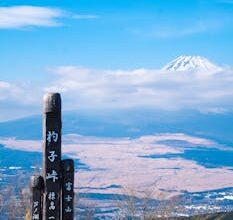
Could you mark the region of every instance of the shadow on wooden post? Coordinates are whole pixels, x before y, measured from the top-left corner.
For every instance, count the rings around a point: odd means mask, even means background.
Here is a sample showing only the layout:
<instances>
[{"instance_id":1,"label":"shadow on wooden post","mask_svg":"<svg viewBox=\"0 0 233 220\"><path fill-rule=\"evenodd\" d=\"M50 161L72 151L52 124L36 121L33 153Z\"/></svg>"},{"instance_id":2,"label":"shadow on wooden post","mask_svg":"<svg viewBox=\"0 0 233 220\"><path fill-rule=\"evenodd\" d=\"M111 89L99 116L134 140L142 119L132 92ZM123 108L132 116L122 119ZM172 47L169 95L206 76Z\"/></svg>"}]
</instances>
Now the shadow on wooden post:
<instances>
[{"instance_id":1,"label":"shadow on wooden post","mask_svg":"<svg viewBox=\"0 0 233 220\"><path fill-rule=\"evenodd\" d=\"M42 220L42 218L43 196L44 184L43 177L41 176L32 176L31 179L31 215L31 220Z\"/></svg>"}]
</instances>

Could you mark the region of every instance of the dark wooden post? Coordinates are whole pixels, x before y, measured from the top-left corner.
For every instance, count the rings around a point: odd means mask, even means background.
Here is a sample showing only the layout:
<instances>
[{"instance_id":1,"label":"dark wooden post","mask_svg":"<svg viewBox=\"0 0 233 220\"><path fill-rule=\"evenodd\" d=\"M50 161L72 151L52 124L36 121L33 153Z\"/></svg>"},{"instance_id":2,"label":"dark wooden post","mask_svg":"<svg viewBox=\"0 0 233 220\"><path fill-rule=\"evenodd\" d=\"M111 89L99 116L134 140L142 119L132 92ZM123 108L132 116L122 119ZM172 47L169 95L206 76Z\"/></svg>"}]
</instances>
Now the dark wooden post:
<instances>
[{"instance_id":1,"label":"dark wooden post","mask_svg":"<svg viewBox=\"0 0 233 220\"><path fill-rule=\"evenodd\" d=\"M73 220L74 216L74 173L74 163L72 159L65 159L67 160L62 160L62 220Z\"/></svg>"},{"instance_id":2,"label":"dark wooden post","mask_svg":"<svg viewBox=\"0 0 233 220\"><path fill-rule=\"evenodd\" d=\"M61 101L60 94L56 93L49 93L44 96L43 126L43 173L45 186L44 197L43 220L60 220L60 204L61 182Z\"/></svg>"},{"instance_id":3,"label":"dark wooden post","mask_svg":"<svg viewBox=\"0 0 233 220\"><path fill-rule=\"evenodd\" d=\"M31 196L32 194L31 203L31 220L42 220L42 207L43 196L44 184L43 177L41 176L32 176L31 179Z\"/></svg>"}]
</instances>

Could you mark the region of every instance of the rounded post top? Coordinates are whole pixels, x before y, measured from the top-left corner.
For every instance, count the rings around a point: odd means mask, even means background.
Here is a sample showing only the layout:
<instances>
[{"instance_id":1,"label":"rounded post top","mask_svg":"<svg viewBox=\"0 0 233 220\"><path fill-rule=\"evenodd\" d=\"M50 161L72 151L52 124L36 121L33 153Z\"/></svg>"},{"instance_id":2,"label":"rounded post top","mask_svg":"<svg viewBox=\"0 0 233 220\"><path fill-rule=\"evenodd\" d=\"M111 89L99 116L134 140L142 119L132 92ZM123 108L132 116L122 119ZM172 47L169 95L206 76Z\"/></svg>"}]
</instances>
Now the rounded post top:
<instances>
[{"instance_id":1,"label":"rounded post top","mask_svg":"<svg viewBox=\"0 0 233 220\"><path fill-rule=\"evenodd\" d=\"M60 113L61 111L61 97L59 93L47 93L46 95L45 93L43 100L44 104L44 108L43 111L44 113L55 112Z\"/></svg>"},{"instance_id":2,"label":"rounded post top","mask_svg":"<svg viewBox=\"0 0 233 220\"><path fill-rule=\"evenodd\" d=\"M63 172L73 172L74 170L74 161L71 159L66 159L62 160L62 162Z\"/></svg>"},{"instance_id":3,"label":"rounded post top","mask_svg":"<svg viewBox=\"0 0 233 220\"><path fill-rule=\"evenodd\" d=\"M35 188L42 189L44 188L44 182L43 177L38 175L35 175L31 177L31 188Z\"/></svg>"}]
</instances>

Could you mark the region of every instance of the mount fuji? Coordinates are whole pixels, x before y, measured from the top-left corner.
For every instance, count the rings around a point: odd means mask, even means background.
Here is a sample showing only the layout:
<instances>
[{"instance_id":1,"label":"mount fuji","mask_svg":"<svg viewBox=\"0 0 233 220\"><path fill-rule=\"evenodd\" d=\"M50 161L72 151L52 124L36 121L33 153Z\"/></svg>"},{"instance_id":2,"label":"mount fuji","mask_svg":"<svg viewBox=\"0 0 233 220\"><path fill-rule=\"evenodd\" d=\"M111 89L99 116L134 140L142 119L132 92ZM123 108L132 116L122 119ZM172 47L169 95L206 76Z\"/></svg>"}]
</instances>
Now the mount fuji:
<instances>
[{"instance_id":1,"label":"mount fuji","mask_svg":"<svg viewBox=\"0 0 233 220\"><path fill-rule=\"evenodd\" d=\"M221 68L204 57L198 56L180 56L170 62L161 69L164 71L205 71L209 71L214 72L220 70Z\"/></svg>"}]
</instances>

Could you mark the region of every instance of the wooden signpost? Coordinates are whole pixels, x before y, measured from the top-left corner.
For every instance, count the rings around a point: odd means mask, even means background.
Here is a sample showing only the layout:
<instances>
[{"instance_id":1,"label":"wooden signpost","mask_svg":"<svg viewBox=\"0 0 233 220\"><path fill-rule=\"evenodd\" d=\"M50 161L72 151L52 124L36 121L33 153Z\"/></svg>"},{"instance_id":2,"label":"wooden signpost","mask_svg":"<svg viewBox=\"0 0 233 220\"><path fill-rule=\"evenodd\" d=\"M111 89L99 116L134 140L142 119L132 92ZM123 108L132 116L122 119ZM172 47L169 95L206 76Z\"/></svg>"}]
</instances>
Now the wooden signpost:
<instances>
[{"instance_id":1,"label":"wooden signpost","mask_svg":"<svg viewBox=\"0 0 233 220\"><path fill-rule=\"evenodd\" d=\"M60 220L60 206L61 184L61 101L60 94L56 93L50 93L44 96L44 101L43 124L43 154L44 152L43 161L43 173L45 185L44 198L44 203L43 216L45 220Z\"/></svg>"},{"instance_id":2,"label":"wooden signpost","mask_svg":"<svg viewBox=\"0 0 233 220\"><path fill-rule=\"evenodd\" d=\"M31 219L34 220L42 220L42 218L43 196L44 184L43 177L41 176L32 176L31 179L31 196L32 194L31 201Z\"/></svg>"},{"instance_id":3,"label":"wooden signpost","mask_svg":"<svg viewBox=\"0 0 233 220\"><path fill-rule=\"evenodd\" d=\"M73 219L74 211L73 212L74 193L74 163L72 159L67 159L62 161L62 178L62 208L63 206L62 213L62 219L64 220L68 220Z\"/></svg>"},{"instance_id":4,"label":"wooden signpost","mask_svg":"<svg viewBox=\"0 0 233 220\"><path fill-rule=\"evenodd\" d=\"M73 220L73 201L74 193L73 189L74 179L74 167L73 160L69 159L61 161L61 129L62 125L61 118L61 98L59 93L49 93L44 96L43 119L43 177L40 176L32 177L31 183L32 193L32 199L31 220L64 220ZM40 196L40 202L39 199L39 194Z\"/></svg>"}]
</instances>

